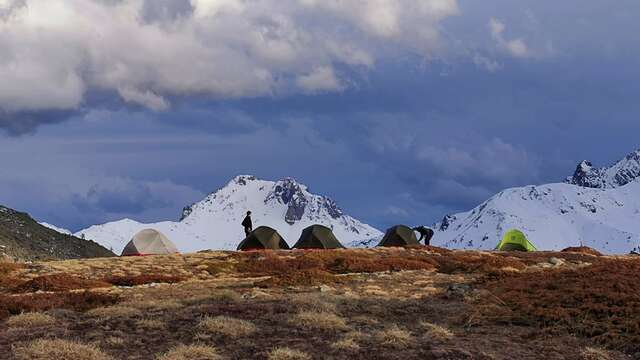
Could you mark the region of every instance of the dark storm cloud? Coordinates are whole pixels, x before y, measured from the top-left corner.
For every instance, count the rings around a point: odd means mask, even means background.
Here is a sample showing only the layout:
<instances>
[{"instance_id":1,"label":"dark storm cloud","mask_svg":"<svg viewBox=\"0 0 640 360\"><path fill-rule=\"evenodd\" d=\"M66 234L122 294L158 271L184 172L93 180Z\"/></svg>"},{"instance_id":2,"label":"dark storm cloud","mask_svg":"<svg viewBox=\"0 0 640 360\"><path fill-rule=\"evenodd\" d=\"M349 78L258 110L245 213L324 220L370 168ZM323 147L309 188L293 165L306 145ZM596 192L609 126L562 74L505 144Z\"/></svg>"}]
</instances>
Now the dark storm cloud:
<instances>
[{"instance_id":1,"label":"dark storm cloud","mask_svg":"<svg viewBox=\"0 0 640 360\"><path fill-rule=\"evenodd\" d=\"M366 10L351 7L358 1L309 1L313 8L288 9L288 1L268 1L276 9L265 18L265 8L216 8L211 1L145 1L141 8L120 7L128 2L111 0L107 11L135 12L147 27L134 23L114 24L134 29L116 42L111 23L98 28L110 34L93 53L105 62L83 59L86 42L81 42L79 51L71 45L63 54L42 50L50 59L45 67L28 67L47 76L31 91L0 93L6 107L14 102L16 92L26 107L81 107L87 110L66 115L29 110L22 119L0 114L0 127L13 134L32 133L37 124L72 119L57 126L44 126L34 136L2 138L0 151L6 160L0 178L0 201L31 212L50 222L73 228L129 216L145 221L177 218L182 207L225 184L232 176L247 172L270 180L293 175L316 191L334 197L346 211L381 228L396 222L427 223L441 219L444 214L469 209L505 187L560 181L585 157L599 164L611 163L639 145L640 48L631 36L640 30L634 16L640 9L640 3L625 0L615 3L596 0L555 2L492 0L488 2L460 0L460 17L446 11L421 28L425 34L437 27L437 38L419 41L409 36L416 19L395 7L403 2L380 0L379 15L368 19ZM40 89L55 89L56 98L40 97ZM216 24L206 17L219 11L226 15ZM100 78L86 78L87 60ZM81 74L82 86L77 86L72 74ZM193 25L168 34L172 26ZM25 42L34 51L42 44ZM163 37L152 35L157 26Z\"/></svg>"},{"instance_id":2,"label":"dark storm cloud","mask_svg":"<svg viewBox=\"0 0 640 360\"><path fill-rule=\"evenodd\" d=\"M30 111L8 112L0 109L0 129L4 130L7 135L14 136L18 136L28 134L33 134L40 125L49 125L59 123L81 114L80 111L51 110L41 111Z\"/></svg>"},{"instance_id":3,"label":"dark storm cloud","mask_svg":"<svg viewBox=\"0 0 640 360\"><path fill-rule=\"evenodd\" d=\"M83 211L99 211L109 213L118 213L122 214L127 213L139 214L150 208L163 208L170 204L158 194L154 194L147 185L138 183L121 183L119 184L110 184L110 187L105 187L105 184L96 185L92 186L84 196L76 195L74 199L74 205L79 209Z\"/></svg>"}]
</instances>

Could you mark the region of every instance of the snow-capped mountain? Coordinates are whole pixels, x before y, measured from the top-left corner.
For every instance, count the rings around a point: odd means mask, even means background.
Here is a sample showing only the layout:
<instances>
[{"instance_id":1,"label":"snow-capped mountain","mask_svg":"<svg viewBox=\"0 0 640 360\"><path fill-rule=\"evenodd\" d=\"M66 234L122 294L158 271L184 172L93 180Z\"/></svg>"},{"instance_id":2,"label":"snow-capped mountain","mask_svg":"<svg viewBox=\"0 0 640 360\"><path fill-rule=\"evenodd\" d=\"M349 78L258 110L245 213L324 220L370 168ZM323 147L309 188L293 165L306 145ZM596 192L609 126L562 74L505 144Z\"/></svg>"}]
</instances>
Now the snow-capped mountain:
<instances>
[{"instance_id":1,"label":"snow-capped mountain","mask_svg":"<svg viewBox=\"0 0 640 360\"><path fill-rule=\"evenodd\" d=\"M293 246L304 228L313 224L321 224L332 228L337 238L345 245L383 236L380 231L347 215L328 197L312 194L306 186L291 178L286 178L275 182L258 179L252 176L245 175L234 177L227 185L198 202L184 209L179 222L169 221L147 224L128 219L92 226L76 233L77 236L95 241L119 254L134 234L143 229L152 228L159 230L168 236L182 252L189 252L207 249L235 249L244 236L243 230L240 224L248 210L252 211L254 228L264 225L274 228Z\"/></svg>"},{"instance_id":2,"label":"snow-capped mountain","mask_svg":"<svg viewBox=\"0 0 640 360\"><path fill-rule=\"evenodd\" d=\"M569 246L585 245L607 253L625 253L640 249L640 180L635 181L640 175L640 151L636 151L610 167L596 169L586 160L579 164L574 175L562 183L515 188L504 190L470 211L444 217L442 221L434 225L435 235L431 243L454 248L481 249L493 249L506 230L513 228L521 229L540 250L559 250Z\"/></svg>"},{"instance_id":3,"label":"snow-capped mountain","mask_svg":"<svg viewBox=\"0 0 640 360\"><path fill-rule=\"evenodd\" d=\"M564 182L584 187L608 189L623 186L634 180L640 176L640 150L636 150L628 155L623 159L611 166L602 168L594 168L591 162L584 160L578 166L573 176L569 177Z\"/></svg>"}]
</instances>

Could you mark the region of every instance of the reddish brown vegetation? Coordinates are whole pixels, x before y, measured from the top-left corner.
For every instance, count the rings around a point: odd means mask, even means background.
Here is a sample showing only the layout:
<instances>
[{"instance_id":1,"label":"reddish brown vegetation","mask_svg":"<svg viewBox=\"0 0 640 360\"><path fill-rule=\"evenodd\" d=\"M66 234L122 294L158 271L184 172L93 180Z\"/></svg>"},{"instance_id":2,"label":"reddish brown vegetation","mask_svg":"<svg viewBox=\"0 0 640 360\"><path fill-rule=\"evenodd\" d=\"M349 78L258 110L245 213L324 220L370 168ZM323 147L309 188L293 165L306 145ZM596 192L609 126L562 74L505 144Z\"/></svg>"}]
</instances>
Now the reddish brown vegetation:
<instances>
[{"instance_id":1,"label":"reddish brown vegetation","mask_svg":"<svg viewBox=\"0 0 640 360\"><path fill-rule=\"evenodd\" d=\"M347 253L343 251L299 251L283 256L279 253L267 252L239 254L240 263L235 267L239 272L259 276L269 275L273 277L261 284L266 286L301 285L315 285L323 283L334 283L338 281L334 274L385 272L384 271L419 270L434 270L436 263L431 257L404 253L379 255L368 253Z\"/></svg>"},{"instance_id":2,"label":"reddish brown vegetation","mask_svg":"<svg viewBox=\"0 0 640 360\"><path fill-rule=\"evenodd\" d=\"M0 276L4 276L8 275L14 271L23 268L23 264L7 262L2 261L1 263L0 261Z\"/></svg>"},{"instance_id":3,"label":"reddish brown vegetation","mask_svg":"<svg viewBox=\"0 0 640 360\"><path fill-rule=\"evenodd\" d=\"M0 319L13 315L25 312L35 312L44 311L52 309L68 309L78 311L83 311L102 306L112 305L120 301L117 295L85 291L83 292L72 292L50 293L28 294L13 296L8 295L0 296Z\"/></svg>"},{"instance_id":4,"label":"reddish brown vegetation","mask_svg":"<svg viewBox=\"0 0 640 360\"><path fill-rule=\"evenodd\" d=\"M10 289L20 283L21 281L14 277L12 273L17 270L23 267L23 265L15 263L5 262L0 262L0 291Z\"/></svg>"},{"instance_id":5,"label":"reddish brown vegetation","mask_svg":"<svg viewBox=\"0 0 640 360\"><path fill-rule=\"evenodd\" d=\"M497 276L483 286L492 294L482 302L495 304L498 300L498 306L487 306L484 313L485 319L491 319L498 323L513 323L525 325L537 325L556 332L567 332L587 338L599 344L630 353L640 352L640 293L638 287L637 275L640 271L640 261L621 260L603 261L603 262L584 268L560 271L541 271Z\"/></svg>"},{"instance_id":6,"label":"reddish brown vegetation","mask_svg":"<svg viewBox=\"0 0 640 360\"><path fill-rule=\"evenodd\" d=\"M592 248L584 246L580 246L582 247L569 247L562 250L562 252L570 252L579 253L598 256L602 256L602 254L596 250Z\"/></svg>"},{"instance_id":7,"label":"reddish brown vegetation","mask_svg":"<svg viewBox=\"0 0 640 360\"><path fill-rule=\"evenodd\" d=\"M55 274L51 275L40 276L17 285L12 290L20 293L42 291L54 292L81 289L88 289L104 287L110 287L112 284L102 281L85 279L65 274Z\"/></svg>"},{"instance_id":8,"label":"reddish brown vegetation","mask_svg":"<svg viewBox=\"0 0 640 360\"><path fill-rule=\"evenodd\" d=\"M187 280L183 277L174 275L157 274L149 273L151 274L146 274L131 276L114 276L103 279L103 281L112 285L117 286L135 286L154 283L176 283L181 282Z\"/></svg>"},{"instance_id":9,"label":"reddish brown vegetation","mask_svg":"<svg viewBox=\"0 0 640 360\"><path fill-rule=\"evenodd\" d=\"M341 282L341 279L332 274L322 270L316 269L309 269L307 270L302 270L294 272L281 273L273 276L268 279L257 283L258 286L263 287L274 287L297 286L311 286L325 284L329 284Z\"/></svg>"},{"instance_id":10,"label":"reddish brown vegetation","mask_svg":"<svg viewBox=\"0 0 640 360\"><path fill-rule=\"evenodd\" d=\"M498 271L507 268L521 270L526 268L526 264L518 258L507 256L501 256L489 254L485 254L474 252L455 252L446 256L434 257L437 262L439 272L448 274L457 273L466 273L477 272L488 273Z\"/></svg>"}]
</instances>

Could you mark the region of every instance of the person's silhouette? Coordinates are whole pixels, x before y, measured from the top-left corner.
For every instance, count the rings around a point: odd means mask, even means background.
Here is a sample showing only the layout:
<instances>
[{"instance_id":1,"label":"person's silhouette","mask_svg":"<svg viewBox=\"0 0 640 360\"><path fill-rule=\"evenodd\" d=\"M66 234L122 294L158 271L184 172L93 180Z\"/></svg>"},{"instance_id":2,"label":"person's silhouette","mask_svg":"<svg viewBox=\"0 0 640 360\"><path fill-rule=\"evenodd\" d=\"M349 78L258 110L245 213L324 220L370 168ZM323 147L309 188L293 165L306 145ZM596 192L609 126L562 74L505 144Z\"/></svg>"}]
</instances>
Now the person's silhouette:
<instances>
[{"instance_id":1,"label":"person's silhouette","mask_svg":"<svg viewBox=\"0 0 640 360\"><path fill-rule=\"evenodd\" d=\"M420 237L419 242L421 242L424 238L425 244L426 245L430 245L430 241L434 234L433 230L427 227L423 226L419 226L412 229L417 232L420 233Z\"/></svg>"},{"instance_id":2,"label":"person's silhouette","mask_svg":"<svg viewBox=\"0 0 640 360\"><path fill-rule=\"evenodd\" d=\"M252 227L251 211L247 211L247 213L244 219L241 224L244 228L245 234L247 237L252 231Z\"/></svg>"}]
</instances>

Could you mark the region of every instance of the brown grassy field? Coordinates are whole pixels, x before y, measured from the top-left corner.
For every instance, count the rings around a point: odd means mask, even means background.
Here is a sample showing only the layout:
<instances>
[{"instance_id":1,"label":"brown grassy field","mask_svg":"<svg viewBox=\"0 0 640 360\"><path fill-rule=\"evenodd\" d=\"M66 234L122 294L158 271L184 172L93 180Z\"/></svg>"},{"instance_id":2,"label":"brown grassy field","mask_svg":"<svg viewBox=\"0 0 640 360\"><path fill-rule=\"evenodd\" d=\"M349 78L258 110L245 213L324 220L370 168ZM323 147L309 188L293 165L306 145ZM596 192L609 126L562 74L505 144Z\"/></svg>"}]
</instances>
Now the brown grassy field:
<instances>
[{"instance_id":1,"label":"brown grassy field","mask_svg":"<svg viewBox=\"0 0 640 360\"><path fill-rule=\"evenodd\" d=\"M575 252L499 253L447 250L430 247L401 249L258 252L205 252L181 255L60 261L23 264L0 263L0 358L5 359L423 359L640 359L640 287L637 283L640 260L634 257L609 257L578 248Z\"/></svg>"}]
</instances>

